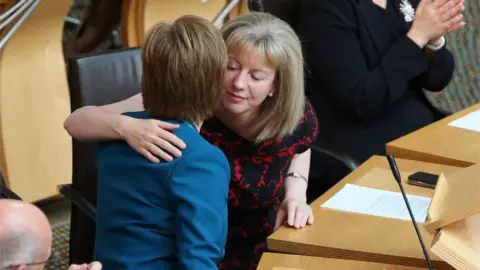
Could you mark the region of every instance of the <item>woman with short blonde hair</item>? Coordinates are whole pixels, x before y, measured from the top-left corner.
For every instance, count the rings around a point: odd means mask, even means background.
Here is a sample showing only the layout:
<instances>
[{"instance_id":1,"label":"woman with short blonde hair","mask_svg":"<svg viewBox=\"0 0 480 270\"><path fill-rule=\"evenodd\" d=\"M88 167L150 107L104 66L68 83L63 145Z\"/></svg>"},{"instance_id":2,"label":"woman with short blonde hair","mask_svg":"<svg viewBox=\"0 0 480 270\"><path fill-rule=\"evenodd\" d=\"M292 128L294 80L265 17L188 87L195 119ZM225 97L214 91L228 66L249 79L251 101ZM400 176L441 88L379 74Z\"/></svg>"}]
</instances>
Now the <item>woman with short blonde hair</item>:
<instances>
[{"instance_id":1,"label":"woman with short blonde hair","mask_svg":"<svg viewBox=\"0 0 480 270\"><path fill-rule=\"evenodd\" d=\"M262 253L266 248L266 238L277 228L283 225L300 228L313 223L313 212L306 202L306 193L310 162L310 147L318 133L316 115L309 102L305 100L304 87L303 62L300 41L288 24L269 14L252 12L238 17L224 25L221 30L228 52L228 62L222 85L222 96L212 118L205 122L201 131L202 136L222 150L230 163L231 173L228 201L228 235L224 259L219 265L219 269L255 269ZM172 158L167 152L177 157L182 154L177 148L184 148L185 144L164 129L176 129L160 121L135 120L119 114L123 112L143 109L140 96L135 96L121 102L101 107L90 106L78 109L65 122L65 128L75 139L124 139L135 149L153 162Z\"/></svg>"},{"instance_id":2,"label":"woman with short blonde hair","mask_svg":"<svg viewBox=\"0 0 480 270\"><path fill-rule=\"evenodd\" d=\"M143 121L158 119L180 125L173 133L190 145L184 151L182 156L170 162L152 163L138 154L127 142L120 140L108 140L99 143L96 157L97 181L97 211L94 257L107 269L191 269L206 270L215 269L223 256L226 242L228 217L226 204L230 177L229 164L223 152L203 138L198 132L204 121L211 116L220 96L220 89L227 62L227 51L221 35L217 28L206 19L186 15L170 23L161 22L155 25L148 31L142 51L142 62L143 68L141 92L145 109L137 112L126 112L126 116Z\"/></svg>"}]
</instances>

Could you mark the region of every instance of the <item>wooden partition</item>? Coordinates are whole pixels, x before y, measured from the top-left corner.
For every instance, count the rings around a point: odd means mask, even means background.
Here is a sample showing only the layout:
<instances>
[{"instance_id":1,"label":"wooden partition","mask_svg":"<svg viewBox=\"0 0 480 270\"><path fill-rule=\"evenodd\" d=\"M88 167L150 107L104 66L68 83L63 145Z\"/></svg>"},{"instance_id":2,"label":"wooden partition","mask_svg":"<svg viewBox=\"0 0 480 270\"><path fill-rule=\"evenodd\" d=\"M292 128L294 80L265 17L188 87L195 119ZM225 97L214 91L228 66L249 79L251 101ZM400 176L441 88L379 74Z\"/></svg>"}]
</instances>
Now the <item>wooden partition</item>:
<instances>
[{"instance_id":1,"label":"wooden partition","mask_svg":"<svg viewBox=\"0 0 480 270\"><path fill-rule=\"evenodd\" d=\"M140 46L143 42L145 32L156 23L162 21L172 21L183 15L190 14L201 16L212 21L216 18L223 9L229 2L228 0L161 0L125 0L122 15L121 30L122 42L125 46L130 47ZM246 12L246 0L241 0L239 6L231 12L237 15L242 12Z\"/></svg>"},{"instance_id":2,"label":"wooden partition","mask_svg":"<svg viewBox=\"0 0 480 270\"><path fill-rule=\"evenodd\" d=\"M62 48L62 35L65 18L73 0L41 0L34 10L15 33L0 52L0 169L4 174L8 186L25 200L31 202L37 201L57 195L56 186L62 183L71 182L72 164L71 139L63 128L63 122L70 112L70 104L69 93Z\"/></svg>"}]
</instances>

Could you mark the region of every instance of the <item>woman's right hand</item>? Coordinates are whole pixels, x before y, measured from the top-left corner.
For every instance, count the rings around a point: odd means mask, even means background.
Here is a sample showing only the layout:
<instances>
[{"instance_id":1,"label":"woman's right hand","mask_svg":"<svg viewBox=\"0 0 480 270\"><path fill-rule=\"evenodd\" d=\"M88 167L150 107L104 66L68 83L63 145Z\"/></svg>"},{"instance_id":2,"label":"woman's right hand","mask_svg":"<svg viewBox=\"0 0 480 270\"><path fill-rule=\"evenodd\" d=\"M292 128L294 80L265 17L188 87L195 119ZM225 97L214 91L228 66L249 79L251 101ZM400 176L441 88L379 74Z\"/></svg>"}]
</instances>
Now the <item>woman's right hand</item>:
<instances>
[{"instance_id":1,"label":"woman's right hand","mask_svg":"<svg viewBox=\"0 0 480 270\"><path fill-rule=\"evenodd\" d=\"M181 151L178 149L183 149L186 147L185 143L172 133L170 131L177 129L180 125L153 119L137 119L125 116L119 127L119 133L127 142L131 147L144 156L152 162L157 163L161 160L169 161L174 160L172 156L177 157L181 156Z\"/></svg>"},{"instance_id":2,"label":"woman's right hand","mask_svg":"<svg viewBox=\"0 0 480 270\"><path fill-rule=\"evenodd\" d=\"M463 0L421 0L421 1L416 10L414 20L411 28L408 34L409 37L422 48L431 40L437 39L447 33L458 29L464 26L465 22L463 20L463 14L464 9Z\"/></svg>"},{"instance_id":3,"label":"woman's right hand","mask_svg":"<svg viewBox=\"0 0 480 270\"><path fill-rule=\"evenodd\" d=\"M91 263L87 265L88 264L80 264L82 265L73 264L70 266L69 267L67 270L102 270L102 264L99 262L95 261Z\"/></svg>"}]
</instances>

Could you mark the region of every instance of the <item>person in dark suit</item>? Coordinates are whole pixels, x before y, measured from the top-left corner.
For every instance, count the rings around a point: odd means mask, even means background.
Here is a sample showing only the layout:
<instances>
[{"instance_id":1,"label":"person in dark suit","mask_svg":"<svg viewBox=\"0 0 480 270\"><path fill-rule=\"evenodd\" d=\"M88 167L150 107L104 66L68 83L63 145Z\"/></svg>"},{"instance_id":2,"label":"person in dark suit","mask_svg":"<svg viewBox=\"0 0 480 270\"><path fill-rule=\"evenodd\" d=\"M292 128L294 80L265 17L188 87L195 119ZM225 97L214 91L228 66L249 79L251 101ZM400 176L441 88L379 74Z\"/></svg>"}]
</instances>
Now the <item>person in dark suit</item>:
<instances>
[{"instance_id":1,"label":"person in dark suit","mask_svg":"<svg viewBox=\"0 0 480 270\"><path fill-rule=\"evenodd\" d=\"M227 201L230 178L229 164L222 151L205 140L199 133L203 121L213 115L213 109L221 97L220 87L227 64L227 50L220 32L208 21L195 16L183 16L171 24L159 23L151 28L142 49L142 94L145 111L125 113L131 117L139 119L159 119L180 126L172 132L189 146L182 151L182 155L170 162L151 163L122 140L100 142L97 155L98 183L97 220L94 257L103 264L105 269L217 269L218 262L223 258L227 233Z\"/></svg>"},{"instance_id":2,"label":"person in dark suit","mask_svg":"<svg viewBox=\"0 0 480 270\"><path fill-rule=\"evenodd\" d=\"M463 0L348 0L303 0L297 30L304 43L304 50L308 70L307 87L319 119L320 130L318 138L319 143L346 154L361 162L376 154L385 154L385 144L393 140L425 126L445 116L429 103L423 90L435 92L442 91L450 82L454 68L454 58L446 47L444 35L464 26L462 13L463 9Z\"/></svg>"}]
</instances>

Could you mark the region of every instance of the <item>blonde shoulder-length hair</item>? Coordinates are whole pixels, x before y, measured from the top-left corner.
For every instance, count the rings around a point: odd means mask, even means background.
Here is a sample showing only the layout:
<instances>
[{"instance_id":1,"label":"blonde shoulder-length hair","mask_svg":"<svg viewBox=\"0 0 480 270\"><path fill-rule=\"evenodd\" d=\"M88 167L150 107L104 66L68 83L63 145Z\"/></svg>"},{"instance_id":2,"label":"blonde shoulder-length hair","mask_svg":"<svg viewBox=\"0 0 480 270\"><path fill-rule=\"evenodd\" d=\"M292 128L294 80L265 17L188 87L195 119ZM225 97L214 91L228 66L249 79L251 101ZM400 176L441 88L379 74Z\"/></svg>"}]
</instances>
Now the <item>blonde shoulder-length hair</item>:
<instances>
[{"instance_id":1,"label":"blonde shoulder-length hair","mask_svg":"<svg viewBox=\"0 0 480 270\"><path fill-rule=\"evenodd\" d=\"M262 104L260 117L253 127L256 135L254 139L258 142L273 139L280 138L293 133L304 113L305 103L304 80L304 63L300 41L295 32L287 23L268 13L249 12L227 23L220 29L229 51L241 49L247 51L254 50L266 56L277 69L276 76L274 83L275 92L273 96L267 98Z\"/></svg>"}]
</instances>

